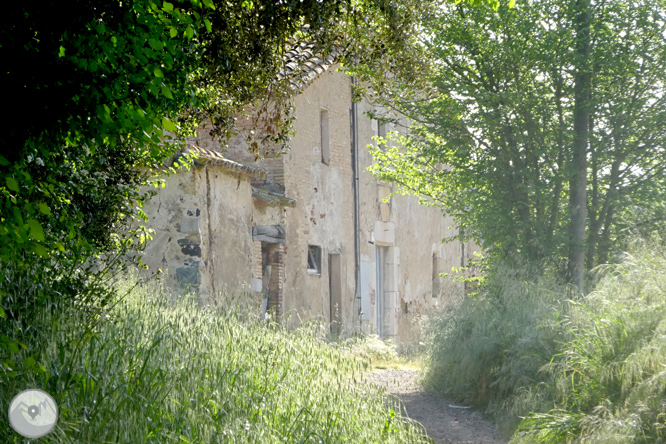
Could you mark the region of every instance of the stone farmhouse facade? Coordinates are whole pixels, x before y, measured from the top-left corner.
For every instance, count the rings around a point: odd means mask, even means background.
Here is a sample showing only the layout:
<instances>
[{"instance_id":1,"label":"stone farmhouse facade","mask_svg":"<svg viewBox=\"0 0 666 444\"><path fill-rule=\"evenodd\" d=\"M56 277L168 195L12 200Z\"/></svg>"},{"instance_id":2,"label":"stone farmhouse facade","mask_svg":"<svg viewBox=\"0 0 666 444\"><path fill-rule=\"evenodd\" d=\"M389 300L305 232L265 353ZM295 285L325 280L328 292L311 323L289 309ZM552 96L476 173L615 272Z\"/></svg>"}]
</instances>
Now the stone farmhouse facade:
<instances>
[{"instance_id":1,"label":"stone farmhouse facade","mask_svg":"<svg viewBox=\"0 0 666 444\"><path fill-rule=\"evenodd\" d=\"M352 78L336 70L332 59L316 57L307 45L297 44L287 53L290 69L301 68L301 83L295 85L299 92L294 98L295 133L288 154L256 161L242 138L232 139L224 150L210 135L205 124L187 148L199 155L192 168L164 178L168 184L143 207L155 232L143 259L153 269L162 268L167 286L176 290L185 286L197 290L203 302L215 300L220 293L249 296L258 314L270 313L287 319L290 325L316 318L326 320L333 333L346 332L375 333L402 343L418 339L420 317L462 297L463 286L439 275L467 263L473 249L456 241L444 244L440 240L455 233L452 220L445 218L437 208L419 205L417 197L397 195L384 202L396 186L377 181L367 170L373 159L366 146L375 142L372 137L392 129L367 116L364 112L374 108L369 102L352 103Z\"/></svg>"}]
</instances>

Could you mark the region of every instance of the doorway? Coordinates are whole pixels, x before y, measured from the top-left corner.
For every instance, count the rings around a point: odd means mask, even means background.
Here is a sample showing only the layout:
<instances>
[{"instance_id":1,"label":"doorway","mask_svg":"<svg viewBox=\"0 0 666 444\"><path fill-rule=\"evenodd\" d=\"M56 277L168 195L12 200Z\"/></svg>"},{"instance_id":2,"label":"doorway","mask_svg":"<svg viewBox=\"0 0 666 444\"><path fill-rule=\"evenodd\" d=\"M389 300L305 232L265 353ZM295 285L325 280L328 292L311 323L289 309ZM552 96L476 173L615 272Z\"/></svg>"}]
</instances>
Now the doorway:
<instances>
[{"instance_id":1,"label":"doorway","mask_svg":"<svg viewBox=\"0 0 666 444\"><path fill-rule=\"evenodd\" d=\"M377 280L376 285L376 330L379 337L383 339L385 336L385 279L385 264L388 248L389 247L376 246L376 276Z\"/></svg>"},{"instance_id":2,"label":"doorway","mask_svg":"<svg viewBox=\"0 0 666 444\"><path fill-rule=\"evenodd\" d=\"M330 308L330 330L333 335L340 335L342 328L342 318L341 314L342 304L342 286L341 277L342 279L340 253L333 253L328 255L329 286Z\"/></svg>"},{"instance_id":3,"label":"doorway","mask_svg":"<svg viewBox=\"0 0 666 444\"><path fill-rule=\"evenodd\" d=\"M262 319L264 319L269 312L274 320L282 314L280 284L280 245L275 243L267 242L261 242L262 264Z\"/></svg>"}]
</instances>

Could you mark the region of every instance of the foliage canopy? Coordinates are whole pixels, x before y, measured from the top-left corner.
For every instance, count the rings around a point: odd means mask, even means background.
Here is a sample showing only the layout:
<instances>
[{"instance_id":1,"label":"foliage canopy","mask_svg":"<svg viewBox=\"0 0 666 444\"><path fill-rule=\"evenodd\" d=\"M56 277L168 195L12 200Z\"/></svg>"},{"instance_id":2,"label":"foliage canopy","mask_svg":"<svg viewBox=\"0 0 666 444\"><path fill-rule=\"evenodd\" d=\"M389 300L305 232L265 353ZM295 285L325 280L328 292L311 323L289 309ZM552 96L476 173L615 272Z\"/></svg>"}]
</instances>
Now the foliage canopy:
<instances>
[{"instance_id":1,"label":"foliage canopy","mask_svg":"<svg viewBox=\"0 0 666 444\"><path fill-rule=\"evenodd\" d=\"M455 218L463 229L462 235L478 241L492 257L505 259L519 255L543 264L546 260L564 272L569 251L572 182L578 163L574 156L575 75L580 66L577 49L577 2L562 0L516 2L514 7L465 4L447 5L424 23L425 43L437 67L435 94L404 108L415 123L409 135L396 135L404 148L374 151L377 163L373 170L381 179L398 181L404 192L425 196ZM590 46L589 145L587 149L587 176L586 269L608 261L632 226L648 231L663 220L664 172L666 166L664 120L666 116L666 48L663 38L666 26L666 2L634 0L625 2L592 2L590 9Z\"/></svg>"}]
</instances>

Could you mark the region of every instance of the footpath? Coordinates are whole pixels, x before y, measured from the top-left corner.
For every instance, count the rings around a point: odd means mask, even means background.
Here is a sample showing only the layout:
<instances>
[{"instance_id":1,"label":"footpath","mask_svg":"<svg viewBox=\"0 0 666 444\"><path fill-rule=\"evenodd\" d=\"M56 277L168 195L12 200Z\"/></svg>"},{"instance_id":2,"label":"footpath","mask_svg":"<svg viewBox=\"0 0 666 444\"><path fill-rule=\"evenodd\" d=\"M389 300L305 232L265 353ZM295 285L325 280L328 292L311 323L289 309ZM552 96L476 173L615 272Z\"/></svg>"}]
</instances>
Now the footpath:
<instances>
[{"instance_id":1,"label":"footpath","mask_svg":"<svg viewBox=\"0 0 666 444\"><path fill-rule=\"evenodd\" d=\"M477 412L471 409L456 405L448 400L427 393L421 390L419 383L420 371L409 369L391 369L381 370L377 369L366 375L366 380L384 388L386 392L402 401L405 410L401 414L422 424L429 438L436 444L507 444L499 438L492 423L484 418Z\"/></svg>"}]
</instances>

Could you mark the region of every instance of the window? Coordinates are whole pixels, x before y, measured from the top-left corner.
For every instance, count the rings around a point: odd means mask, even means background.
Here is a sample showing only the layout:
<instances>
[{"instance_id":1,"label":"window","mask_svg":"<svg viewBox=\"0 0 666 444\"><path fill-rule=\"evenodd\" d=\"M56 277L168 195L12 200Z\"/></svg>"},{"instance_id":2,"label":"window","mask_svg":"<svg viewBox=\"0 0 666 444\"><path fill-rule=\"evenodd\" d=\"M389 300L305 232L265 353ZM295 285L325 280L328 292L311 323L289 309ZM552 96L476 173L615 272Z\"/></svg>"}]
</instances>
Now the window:
<instances>
[{"instance_id":1,"label":"window","mask_svg":"<svg viewBox=\"0 0 666 444\"><path fill-rule=\"evenodd\" d=\"M386 139L387 135L387 133L388 123L384 122L380 120L376 120L376 125L377 135L379 138ZM388 141L384 141L382 145L378 140L377 145L381 150L386 149L387 145L388 145Z\"/></svg>"},{"instance_id":2,"label":"window","mask_svg":"<svg viewBox=\"0 0 666 444\"><path fill-rule=\"evenodd\" d=\"M320 123L321 145L321 159L322 163L328 165L330 161L329 134L329 123L328 110L323 108L320 111Z\"/></svg>"},{"instance_id":3,"label":"window","mask_svg":"<svg viewBox=\"0 0 666 444\"><path fill-rule=\"evenodd\" d=\"M440 290L440 278L438 266L438 258L435 252L432 255L432 298L438 298Z\"/></svg>"},{"instance_id":4,"label":"window","mask_svg":"<svg viewBox=\"0 0 666 444\"><path fill-rule=\"evenodd\" d=\"M378 136L384 138L387 136L387 123L384 123L380 121L378 121Z\"/></svg>"},{"instance_id":5,"label":"window","mask_svg":"<svg viewBox=\"0 0 666 444\"><path fill-rule=\"evenodd\" d=\"M307 270L308 274L312 274L321 275L321 247L317 246L309 245L308 247Z\"/></svg>"}]
</instances>

